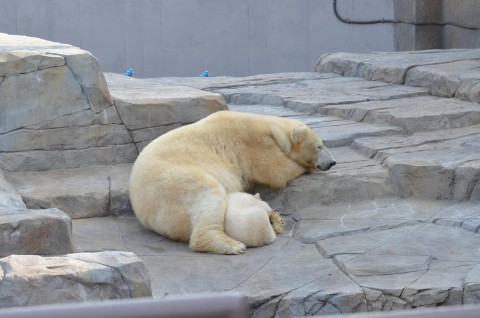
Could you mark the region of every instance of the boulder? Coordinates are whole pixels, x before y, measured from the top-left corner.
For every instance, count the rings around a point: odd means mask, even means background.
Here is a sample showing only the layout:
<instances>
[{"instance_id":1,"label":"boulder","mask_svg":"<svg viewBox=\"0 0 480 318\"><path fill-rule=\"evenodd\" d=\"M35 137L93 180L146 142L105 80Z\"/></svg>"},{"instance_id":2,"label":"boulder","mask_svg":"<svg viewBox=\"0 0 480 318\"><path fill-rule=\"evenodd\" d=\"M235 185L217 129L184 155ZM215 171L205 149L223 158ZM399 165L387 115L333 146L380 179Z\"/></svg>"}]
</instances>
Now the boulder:
<instances>
[{"instance_id":1,"label":"boulder","mask_svg":"<svg viewBox=\"0 0 480 318\"><path fill-rule=\"evenodd\" d=\"M124 215L129 215L133 214L133 209L131 205L128 191L130 174L132 166L132 164L123 164L121 165L113 165L109 171L110 193L109 214L117 216Z\"/></svg>"},{"instance_id":2,"label":"boulder","mask_svg":"<svg viewBox=\"0 0 480 318\"><path fill-rule=\"evenodd\" d=\"M26 306L87 301L141 297L151 296L151 290L149 276L144 264L135 254L127 252L102 252L100 253L88 253L68 254L64 256L44 257L33 255L12 255L0 260L0 308L5 307Z\"/></svg>"},{"instance_id":3,"label":"boulder","mask_svg":"<svg viewBox=\"0 0 480 318\"><path fill-rule=\"evenodd\" d=\"M186 86L158 83L152 80L138 79L110 73L106 77L116 107L125 126L131 133L134 141L140 151L149 142L164 133L183 125L195 122L217 111L228 109L224 99L220 94L203 91L199 89Z\"/></svg>"},{"instance_id":4,"label":"boulder","mask_svg":"<svg viewBox=\"0 0 480 318\"><path fill-rule=\"evenodd\" d=\"M13 254L32 254L49 255L69 253L73 251L71 219L64 213L57 209L31 210L6 207L0 207L0 256L7 256Z\"/></svg>"},{"instance_id":5,"label":"boulder","mask_svg":"<svg viewBox=\"0 0 480 318\"><path fill-rule=\"evenodd\" d=\"M133 161L138 153L114 106L101 68L97 60L88 52L72 46L29 37L11 35L0 33L0 107L3 111L0 115L0 155L1 167L8 171L31 170L46 170L79 167L94 164L107 164ZM112 162L112 156L121 158Z\"/></svg>"}]
</instances>

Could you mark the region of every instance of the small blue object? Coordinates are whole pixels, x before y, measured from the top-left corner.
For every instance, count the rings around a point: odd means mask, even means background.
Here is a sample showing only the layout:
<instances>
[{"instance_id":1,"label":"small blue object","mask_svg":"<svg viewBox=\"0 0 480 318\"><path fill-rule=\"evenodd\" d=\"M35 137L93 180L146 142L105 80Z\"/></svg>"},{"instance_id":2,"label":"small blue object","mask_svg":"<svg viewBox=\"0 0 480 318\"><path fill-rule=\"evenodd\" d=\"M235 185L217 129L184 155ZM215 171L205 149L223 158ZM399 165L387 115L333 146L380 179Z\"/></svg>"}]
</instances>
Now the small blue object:
<instances>
[{"instance_id":1,"label":"small blue object","mask_svg":"<svg viewBox=\"0 0 480 318\"><path fill-rule=\"evenodd\" d=\"M123 74L130 77L132 77L134 72L133 69L129 68L131 69L129 69Z\"/></svg>"},{"instance_id":2,"label":"small blue object","mask_svg":"<svg viewBox=\"0 0 480 318\"><path fill-rule=\"evenodd\" d=\"M208 71L204 71L199 77L208 77L209 76L209 72Z\"/></svg>"}]
</instances>

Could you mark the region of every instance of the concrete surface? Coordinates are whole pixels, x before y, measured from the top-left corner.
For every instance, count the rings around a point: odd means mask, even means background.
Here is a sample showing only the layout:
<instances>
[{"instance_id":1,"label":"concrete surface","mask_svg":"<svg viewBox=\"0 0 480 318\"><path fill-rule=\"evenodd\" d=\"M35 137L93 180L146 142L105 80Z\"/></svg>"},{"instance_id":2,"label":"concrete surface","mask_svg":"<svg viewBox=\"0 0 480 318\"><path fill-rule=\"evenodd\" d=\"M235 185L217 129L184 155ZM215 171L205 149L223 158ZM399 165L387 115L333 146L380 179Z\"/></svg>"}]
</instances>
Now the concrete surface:
<instances>
[{"instance_id":1,"label":"concrete surface","mask_svg":"<svg viewBox=\"0 0 480 318\"><path fill-rule=\"evenodd\" d=\"M104 70L110 72L122 73L133 67L136 77L185 76L198 76L207 69L214 76L224 75L237 76L288 71L311 71L320 55L327 52L346 51L366 52L394 50L393 25L374 25L368 26L346 25L337 20L333 13L331 0L306 0L300 2L296 0L184 0L180 1L160 0L103 0L99 1L63 0L0 0L0 32L33 36L74 45L89 51L98 58ZM351 19L393 18L393 1L375 0L339 1L338 6L342 13Z\"/></svg>"}]
</instances>

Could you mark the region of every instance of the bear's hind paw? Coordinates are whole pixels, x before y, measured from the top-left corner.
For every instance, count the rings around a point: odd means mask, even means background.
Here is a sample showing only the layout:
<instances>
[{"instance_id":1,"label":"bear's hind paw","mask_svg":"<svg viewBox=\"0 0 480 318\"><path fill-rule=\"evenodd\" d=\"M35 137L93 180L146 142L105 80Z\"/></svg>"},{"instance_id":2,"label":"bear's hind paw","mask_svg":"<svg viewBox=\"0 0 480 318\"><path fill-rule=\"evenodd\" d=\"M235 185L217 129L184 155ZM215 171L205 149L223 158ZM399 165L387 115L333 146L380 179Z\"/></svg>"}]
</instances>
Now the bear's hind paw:
<instances>
[{"instance_id":1,"label":"bear's hind paw","mask_svg":"<svg viewBox=\"0 0 480 318\"><path fill-rule=\"evenodd\" d=\"M283 232L284 228L284 222L279 212L273 210L269 212L269 219L274 231L277 235Z\"/></svg>"}]
</instances>

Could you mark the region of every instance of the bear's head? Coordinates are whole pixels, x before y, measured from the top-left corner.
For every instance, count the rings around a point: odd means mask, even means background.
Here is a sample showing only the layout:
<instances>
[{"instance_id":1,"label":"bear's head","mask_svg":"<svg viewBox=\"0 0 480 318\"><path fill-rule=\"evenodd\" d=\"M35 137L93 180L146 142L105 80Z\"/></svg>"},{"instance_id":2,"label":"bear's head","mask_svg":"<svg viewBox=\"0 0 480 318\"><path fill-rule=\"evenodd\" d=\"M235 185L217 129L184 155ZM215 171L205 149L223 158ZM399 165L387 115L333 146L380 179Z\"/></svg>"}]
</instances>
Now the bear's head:
<instances>
[{"instance_id":1,"label":"bear's head","mask_svg":"<svg viewBox=\"0 0 480 318\"><path fill-rule=\"evenodd\" d=\"M291 151L289 155L290 158L299 164L303 166L310 172L318 170L326 171L333 167L336 163L332 155L324 145L322 141L311 128L305 125L301 125L293 128L290 137L292 145Z\"/></svg>"}]
</instances>

